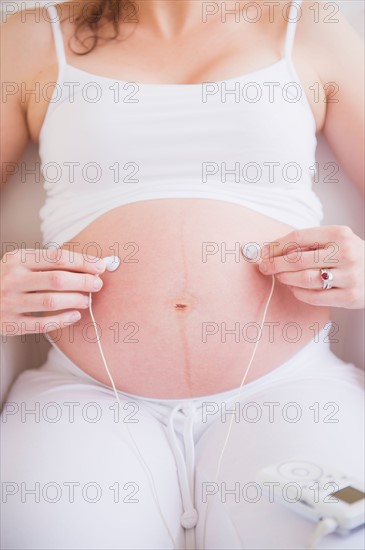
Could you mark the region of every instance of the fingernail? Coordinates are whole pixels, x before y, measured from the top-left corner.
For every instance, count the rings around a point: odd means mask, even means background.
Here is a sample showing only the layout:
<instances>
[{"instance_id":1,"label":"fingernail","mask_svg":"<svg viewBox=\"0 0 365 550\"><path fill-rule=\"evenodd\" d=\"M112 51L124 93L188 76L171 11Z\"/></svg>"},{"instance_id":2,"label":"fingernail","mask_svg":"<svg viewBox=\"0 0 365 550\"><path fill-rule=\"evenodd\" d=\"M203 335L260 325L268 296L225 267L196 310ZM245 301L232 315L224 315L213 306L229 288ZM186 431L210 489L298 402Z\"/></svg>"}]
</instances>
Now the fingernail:
<instances>
[{"instance_id":1,"label":"fingernail","mask_svg":"<svg viewBox=\"0 0 365 550\"><path fill-rule=\"evenodd\" d=\"M266 263L264 262L262 262L259 266L260 271L264 273L267 273L268 269Z\"/></svg>"},{"instance_id":2,"label":"fingernail","mask_svg":"<svg viewBox=\"0 0 365 550\"><path fill-rule=\"evenodd\" d=\"M77 321L81 319L81 314L80 312L76 312L71 315L70 320L73 322Z\"/></svg>"},{"instance_id":3,"label":"fingernail","mask_svg":"<svg viewBox=\"0 0 365 550\"><path fill-rule=\"evenodd\" d=\"M95 266L97 270L97 271L101 272L105 271L106 267L106 264L104 260L103 260L96 263Z\"/></svg>"},{"instance_id":4,"label":"fingernail","mask_svg":"<svg viewBox=\"0 0 365 550\"><path fill-rule=\"evenodd\" d=\"M88 296L86 297L85 298L84 302L86 306L89 306L89 297Z\"/></svg>"},{"instance_id":5,"label":"fingernail","mask_svg":"<svg viewBox=\"0 0 365 550\"><path fill-rule=\"evenodd\" d=\"M98 277L97 277L94 279L93 288L99 290L103 285L103 281Z\"/></svg>"}]
</instances>

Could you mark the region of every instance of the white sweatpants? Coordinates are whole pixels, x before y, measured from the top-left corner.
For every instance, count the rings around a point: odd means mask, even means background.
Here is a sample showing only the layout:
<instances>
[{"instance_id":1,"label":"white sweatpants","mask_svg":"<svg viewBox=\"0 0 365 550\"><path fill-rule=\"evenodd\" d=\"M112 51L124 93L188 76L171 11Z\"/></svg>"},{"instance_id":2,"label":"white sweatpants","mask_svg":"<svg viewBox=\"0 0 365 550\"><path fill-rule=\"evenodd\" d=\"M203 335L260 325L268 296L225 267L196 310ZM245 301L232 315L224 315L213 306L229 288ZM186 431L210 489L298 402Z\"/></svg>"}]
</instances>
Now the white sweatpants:
<instances>
[{"instance_id":1,"label":"white sweatpants","mask_svg":"<svg viewBox=\"0 0 365 550\"><path fill-rule=\"evenodd\" d=\"M195 399L167 400L146 399L118 392L122 408L118 407L113 390L85 374L55 348L50 350L46 363L40 369L24 371L15 382L4 406L1 425L2 451L2 499L1 548L5 550L154 549L304 549L314 527L311 521L293 512L290 507L270 502L264 494L260 496L255 479L259 468L298 457L337 469L364 480L364 427L363 372L352 365L344 363L331 352L323 331L318 337L276 370L244 386L240 399L236 400L237 390ZM364 547L364 529L345 537L333 533L320 543L319 548L356 550ZM232 416L232 431L222 459L219 478L215 480L216 468Z\"/></svg>"}]
</instances>

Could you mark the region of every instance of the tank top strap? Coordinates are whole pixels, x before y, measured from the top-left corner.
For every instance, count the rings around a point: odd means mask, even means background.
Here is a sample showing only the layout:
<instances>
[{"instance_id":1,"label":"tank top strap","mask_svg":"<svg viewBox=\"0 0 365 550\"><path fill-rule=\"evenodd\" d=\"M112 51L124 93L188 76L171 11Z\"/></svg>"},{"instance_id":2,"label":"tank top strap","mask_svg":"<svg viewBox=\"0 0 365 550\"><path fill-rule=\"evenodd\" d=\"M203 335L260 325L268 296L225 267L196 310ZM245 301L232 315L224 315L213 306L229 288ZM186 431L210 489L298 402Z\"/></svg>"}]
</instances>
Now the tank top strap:
<instances>
[{"instance_id":1,"label":"tank top strap","mask_svg":"<svg viewBox=\"0 0 365 550\"><path fill-rule=\"evenodd\" d=\"M302 12L301 8L302 0L293 0L290 7L288 18L287 31L285 40L284 53L286 59L291 63L293 47L297 25L297 22L300 20Z\"/></svg>"},{"instance_id":2,"label":"tank top strap","mask_svg":"<svg viewBox=\"0 0 365 550\"><path fill-rule=\"evenodd\" d=\"M57 57L58 63L60 67L62 67L67 64L62 33L60 23L60 17L56 6L53 4L47 6L47 10L52 29Z\"/></svg>"}]
</instances>

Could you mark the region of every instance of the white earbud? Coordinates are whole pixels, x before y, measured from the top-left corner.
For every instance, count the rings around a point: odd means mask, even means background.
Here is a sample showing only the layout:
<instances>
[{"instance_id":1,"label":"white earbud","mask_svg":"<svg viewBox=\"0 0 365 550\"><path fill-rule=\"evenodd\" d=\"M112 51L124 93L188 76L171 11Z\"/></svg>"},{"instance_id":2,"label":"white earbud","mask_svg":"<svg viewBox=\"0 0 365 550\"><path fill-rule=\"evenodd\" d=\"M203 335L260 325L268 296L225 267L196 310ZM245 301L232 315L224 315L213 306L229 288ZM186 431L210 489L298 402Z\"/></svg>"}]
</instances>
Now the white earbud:
<instances>
[{"instance_id":1,"label":"white earbud","mask_svg":"<svg viewBox=\"0 0 365 550\"><path fill-rule=\"evenodd\" d=\"M249 243L247 244L242 246L241 250L244 257L249 260L254 261L256 261L260 259L261 255L261 251L260 246L256 243Z\"/></svg>"},{"instance_id":2,"label":"white earbud","mask_svg":"<svg viewBox=\"0 0 365 550\"><path fill-rule=\"evenodd\" d=\"M119 266L121 262L120 258L117 256L109 256L104 258L105 261L106 259L106 270L110 272L114 272Z\"/></svg>"}]
</instances>

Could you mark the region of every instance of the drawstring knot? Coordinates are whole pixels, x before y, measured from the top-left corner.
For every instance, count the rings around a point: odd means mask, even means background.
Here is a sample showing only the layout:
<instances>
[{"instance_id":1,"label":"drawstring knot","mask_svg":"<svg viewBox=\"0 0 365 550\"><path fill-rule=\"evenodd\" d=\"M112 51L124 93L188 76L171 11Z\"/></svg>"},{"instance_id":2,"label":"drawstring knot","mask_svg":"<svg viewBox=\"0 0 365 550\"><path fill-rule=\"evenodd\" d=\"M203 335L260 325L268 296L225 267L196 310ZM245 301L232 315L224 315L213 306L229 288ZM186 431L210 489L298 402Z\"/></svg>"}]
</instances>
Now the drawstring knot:
<instances>
[{"instance_id":1,"label":"drawstring knot","mask_svg":"<svg viewBox=\"0 0 365 550\"><path fill-rule=\"evenodd\" d=\"M195 508L194 508L189 511L186 511L182 514L181 519L181 525L186 529L190 529L194 528L197 524L198 518L198 514Z\"/></svg>"}]
</instances>

